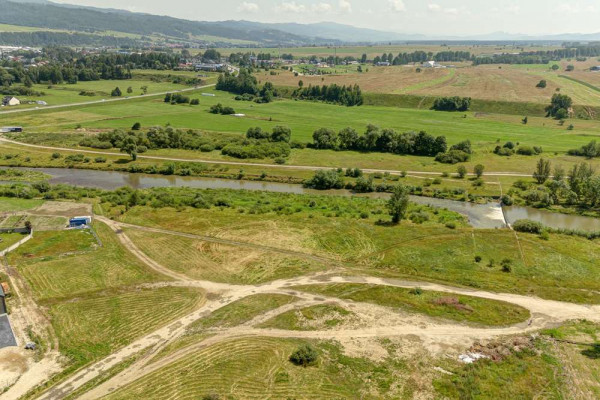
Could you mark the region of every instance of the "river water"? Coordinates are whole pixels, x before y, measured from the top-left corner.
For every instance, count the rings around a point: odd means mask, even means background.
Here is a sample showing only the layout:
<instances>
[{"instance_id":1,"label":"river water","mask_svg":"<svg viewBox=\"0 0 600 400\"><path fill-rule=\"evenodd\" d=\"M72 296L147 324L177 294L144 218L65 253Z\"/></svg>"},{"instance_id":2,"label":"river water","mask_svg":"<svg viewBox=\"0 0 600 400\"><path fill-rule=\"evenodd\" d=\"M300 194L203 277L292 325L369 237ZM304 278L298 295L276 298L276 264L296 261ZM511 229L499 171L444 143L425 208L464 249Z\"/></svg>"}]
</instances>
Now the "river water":
<instances>
[{"instance_id":1,"label":"river water","mask_svg":"<svg viewBox=\"0 0 600 400\"><path fill-rule=\"evenodd\" d=\"M319 191L305 188L300 185L294 184L195 177L169 176L122 172L58 168L35 168L34 170L50 175L49 183L58 184L58 183L111 190L126 186L136 189L156 187L181 187L246 190L255 190L285 193L354 196L363 196L377 198L387 198L390 194L383 193L355 194L347 190L337 190ZM560 214L528 207L514 206L502 208L498 203L478 204L442 199L411 196L411 201L457 212L467 216L471 225L477 228L496 228L505 227L506 223L511 224L520 219L531 219L553 228L576 229L590 231L600 231L600 219L573 215Z\"/></svg>"}]
</instances>

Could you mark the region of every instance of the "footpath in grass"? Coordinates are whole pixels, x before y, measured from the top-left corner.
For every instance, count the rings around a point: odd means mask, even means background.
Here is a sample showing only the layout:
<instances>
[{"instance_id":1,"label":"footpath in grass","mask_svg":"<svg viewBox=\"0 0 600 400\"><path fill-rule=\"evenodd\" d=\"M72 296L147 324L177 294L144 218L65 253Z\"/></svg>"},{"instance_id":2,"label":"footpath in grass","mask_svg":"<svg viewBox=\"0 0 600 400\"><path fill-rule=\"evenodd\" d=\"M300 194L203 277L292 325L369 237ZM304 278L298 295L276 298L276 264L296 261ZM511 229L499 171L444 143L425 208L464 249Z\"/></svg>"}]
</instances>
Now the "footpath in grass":
<instances>
[{"instance_id":1,"label":"footpath in grass","mask_svg":"<svg viewBox=\"0 0 600 400\"><path fill-rule=\"evenodd\" d=\"M361 302L401 309L405 311L420 313L430 316L488 326L506 326L526 321L530 315L528 310L518 306L503 302L467 296L415 289L407 289L388 286L382 286L358 284L331 284L329 285L314 285L296 286L295 289L302 291Z\"/></svg>"}]
</instances>

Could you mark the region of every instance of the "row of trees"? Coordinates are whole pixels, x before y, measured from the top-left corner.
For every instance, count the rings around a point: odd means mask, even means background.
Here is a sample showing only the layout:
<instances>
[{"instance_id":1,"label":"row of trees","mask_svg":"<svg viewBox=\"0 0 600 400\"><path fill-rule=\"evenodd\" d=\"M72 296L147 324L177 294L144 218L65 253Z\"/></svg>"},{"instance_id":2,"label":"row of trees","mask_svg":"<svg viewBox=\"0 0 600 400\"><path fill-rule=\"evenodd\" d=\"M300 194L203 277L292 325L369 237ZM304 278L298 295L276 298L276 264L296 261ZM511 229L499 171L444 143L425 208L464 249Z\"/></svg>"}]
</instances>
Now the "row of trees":
<instances>
[{"instance_id":1,"label":"row of trees","mask_svg":"<svg viewBox=\"0 0 600 400\"><path fill-rule=\"evenodd\" d=\"M90 137L84 139L78 144L82 146L103 149L117 148L131 156L134 161L139 153L143 153L150 149L178 149L199 150L205 152L216 150L221 150L222 154L238 158L284 158L289 156L291 149L289 144L291 136L291 130L284 126L275 126L270 133L264 131L260 128L252 128L248 130L246 137L217 135L211 136L192 130L184 131L168 127L153 127L144 132L140 130L140 124L136 123L130 132L119 130L101 133L94 138Z\"/></svg>"},{"instance_id":2,"label":"row of trees","mask_svg":"<svg viewBox=\"0 0 600 400\"><path fill-rule=\"evenodd\" d=\"M393 65L403 65L411 63L421 63L433 60L439 62L456 62L472 60L473 58L470 52L460 51L444 51L436 53L420 51L416 51L411 53L399 53L396 57L391 53L387 54L385 53L380 56L376 56L373 61L374 65L380 62L388 62ZM361 61L366 62L366 53Z\"/></svg>"},{"instance_id":3,"label":"row of trees","mask_svg":"<svg viewBox=\"0 0 600 400\"><path fill-rule=\"evenodd\" d=\"M551 161L542 158L538 162L532 176L539 186L531 187L520 182L514 184L523 191L519 194L530 204L544 207L563 202L569 205L574 205L579 203L582 206L595 207L600 205L600 175L596 175L592 166L586 163L582 163L575 165L567 172L559 164L552 169Z\"/></svg>"},{"instance_id":4,"label":"row of trees","mask_svg":"<svg viewBox=\"0 0 600 400\"><path fill-rule=\"evenodd\" d=\"M7 62L3 63L4 68L0 68L1 86L9 86L13 83L21 83L29 87L35 83L44 83L48 82L53 84L68 83L74 84L78 81L89 81L115 79L113 80L132 79L132 69L154 69L159 70L176 68L179 62L179 56L171 54L152 52L137 54L118 54L106 53L95 55L87 55L70 51L64 51L49 47L40 58L49 60L49 64L26 68L19 62Z\"/></svg>"},{"instance_id":5,"label":"row of trees","mask_svg":"<svg viewBox=\"0 0 600 400\"><path fill-rule=\"evenodd\" d=\"M435 137L423 131L418 133L414 132L399 133L392 129L381 129L374 125L368 125L364 133L360 134L354 129L349 127L343 129L338 132L327 128L320 128L313 133L313 140L312 147L319 149L350 150L382 152L400 154L407 154L425 156L434 156L441 152L446 152L447 148L446 138L442 136Z\"/></svg>"},{"instance_id":6,"label":"row of trees","mask_svg":"<svg viewBox=\"0 0 600 400\"><path fill-rule=\"evenodd\" d=\"M546 64L552 61L558 61L562 59L576 58L595 57L600 56L600 44L596 43L592 43L588 45L573 44L565 44L565 48L543 51L545 50L527 52L523 52L518 54L504 54L482 57L477 57L473 59L474 65L485 64Z\"/></svg>"},{"instance_id":7,"label":"row of trees","mask_svg":"<svg viewBox=\"0 0 600 400\"><path fill-rule=\"evenodd\" d=\"M330 85L301 87L296 89L292 94L292 97L304 100L315 100L348 106L359 106L363 104L363 96L360 88L358 85L340 86L336 84L332 84Z\"/></svg>"}]
</instances>

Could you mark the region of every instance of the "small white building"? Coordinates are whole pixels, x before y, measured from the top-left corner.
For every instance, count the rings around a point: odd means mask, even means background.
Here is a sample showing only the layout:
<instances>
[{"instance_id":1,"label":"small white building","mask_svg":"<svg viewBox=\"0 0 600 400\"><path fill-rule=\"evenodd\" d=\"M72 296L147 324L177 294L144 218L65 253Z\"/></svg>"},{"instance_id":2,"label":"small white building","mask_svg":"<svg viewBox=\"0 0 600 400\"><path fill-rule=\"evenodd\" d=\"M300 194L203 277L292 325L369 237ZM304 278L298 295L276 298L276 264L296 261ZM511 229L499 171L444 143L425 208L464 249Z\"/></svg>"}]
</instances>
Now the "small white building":
<instances>
[{"instance_id":1,"label":"small white building","mask_svg":"<svg viewBox=\"0 0 600 400\"><path fill-rule=\"evenodd\" d=\"M3 106L16 106L21 104L20 100L15 97L11 96L7 96L3 98L2 103Z\"/></svg>"}]
</instances>

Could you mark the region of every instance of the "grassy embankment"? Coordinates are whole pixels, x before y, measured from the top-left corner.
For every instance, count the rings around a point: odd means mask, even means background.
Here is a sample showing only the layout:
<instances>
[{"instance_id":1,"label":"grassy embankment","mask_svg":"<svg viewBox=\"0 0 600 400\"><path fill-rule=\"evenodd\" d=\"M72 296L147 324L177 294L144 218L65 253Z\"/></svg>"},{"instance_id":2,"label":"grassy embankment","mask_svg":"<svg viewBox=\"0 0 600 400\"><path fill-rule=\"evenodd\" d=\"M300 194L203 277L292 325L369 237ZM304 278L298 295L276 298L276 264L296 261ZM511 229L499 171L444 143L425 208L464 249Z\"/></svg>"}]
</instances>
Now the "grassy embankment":
<instances>
[{"instance_id":1,"label":"grassy embankment","mask_svg":"<svg viewBox=\"0 0 600 400\"><path fill-rule=\"evenodd\" d=\"M102 206L108 214L130 223L198 234L204 234L324 256L343 262L350 274L357 273L443 282L494 291L536 295L544 298L585 303L600 303L595 268L598 263L597 241L551 233L548 241L531 234L519 234L506 230L476 230L466 227L451 213L415 207L407 213L415 222L403 222L399 228L377 224L378 219L387 220L384 200L229 191L227 195L229 206L206 209L201 212L185 207L178 210L137 206L126 211L121 207L111 209L108 204ZM205 254L207 247L189 246L179 256L173 252L171 261L164 257L160 258L167 266L186 265L190 260ZM505 259L510 260L510 272L503 272L501 262ZM139 236L134 239L142 248L149 235ZM169 243L175 240L157 235L154 242ZM457 229L446 228L448 222L456 222ZM275 276L282 276L274 269L268 271ZM475 260L476 256L482 257L480 263Z\"/></svg>"}]
</instances>

